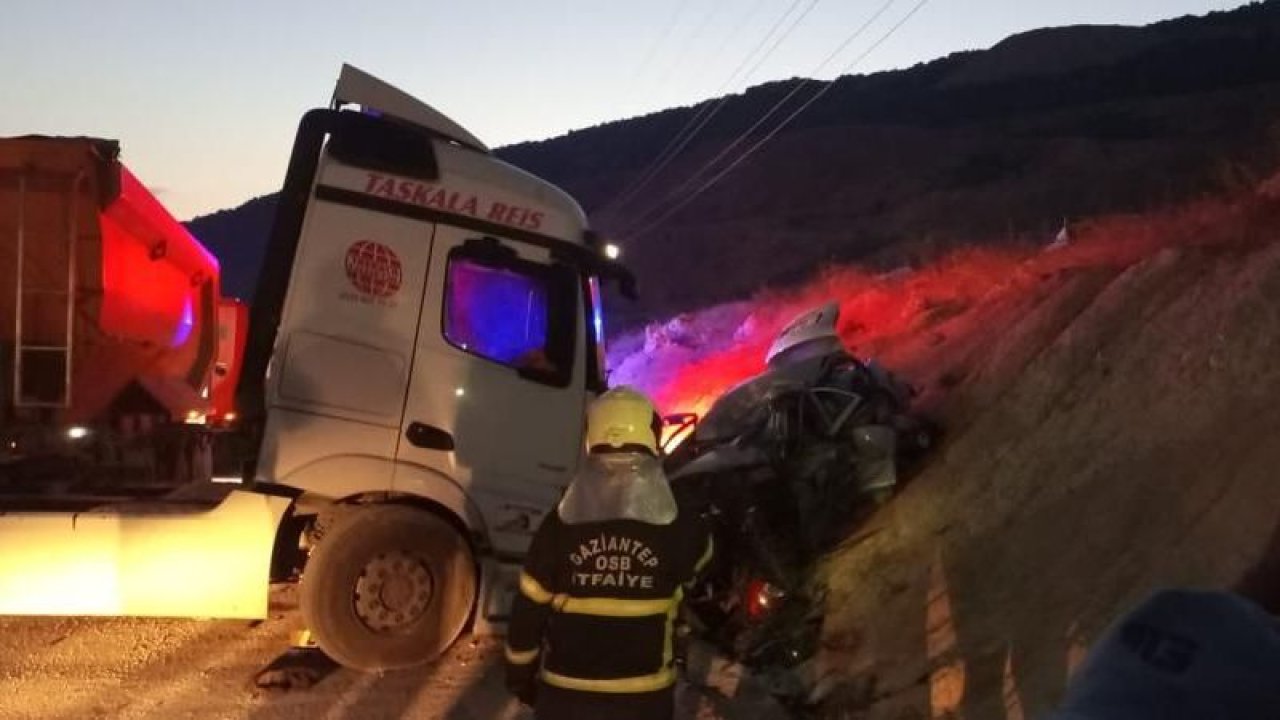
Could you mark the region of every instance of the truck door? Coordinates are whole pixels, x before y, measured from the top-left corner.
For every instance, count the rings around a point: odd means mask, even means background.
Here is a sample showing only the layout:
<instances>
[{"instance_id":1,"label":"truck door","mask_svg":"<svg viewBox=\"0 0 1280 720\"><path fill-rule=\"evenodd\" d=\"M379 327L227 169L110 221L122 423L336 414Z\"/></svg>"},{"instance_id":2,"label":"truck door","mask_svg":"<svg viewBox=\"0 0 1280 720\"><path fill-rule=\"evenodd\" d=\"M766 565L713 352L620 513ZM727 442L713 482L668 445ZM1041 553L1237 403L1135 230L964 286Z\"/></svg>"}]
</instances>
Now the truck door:
<instances>
[{"instance_id":1,"label":"truck door","mask_svg":"<svg viewBox=\"0 0 1280 720\"><path fill-rule=\"evenodd\" d=\"M317 200L308 209L306 229L294 266L289 299L283 316L269 404L271 410L259 462L259 472L270 478L285 478L326 458L394 458L401 423L434 225L342 204ZM361 462L358 472L343 464L331 464L326 472L311 470L305 489L340 498L369 488L384 489L393 481L392 463Z\"/></svg>"},{"instance_id":2,"label":"truck door","mask_svg":"<svg viewBox=\"0 0 1280 720\"><path fill-rule=\"evenodd\" d=\"M434 469L460 482L484 516L496 551L522 553L543 513L554 504L577 466L584 419L583 315L579 275L568 267L553 262L545 248L437 224L398 452L401 462Z\"/></svg>"}]
</instances>

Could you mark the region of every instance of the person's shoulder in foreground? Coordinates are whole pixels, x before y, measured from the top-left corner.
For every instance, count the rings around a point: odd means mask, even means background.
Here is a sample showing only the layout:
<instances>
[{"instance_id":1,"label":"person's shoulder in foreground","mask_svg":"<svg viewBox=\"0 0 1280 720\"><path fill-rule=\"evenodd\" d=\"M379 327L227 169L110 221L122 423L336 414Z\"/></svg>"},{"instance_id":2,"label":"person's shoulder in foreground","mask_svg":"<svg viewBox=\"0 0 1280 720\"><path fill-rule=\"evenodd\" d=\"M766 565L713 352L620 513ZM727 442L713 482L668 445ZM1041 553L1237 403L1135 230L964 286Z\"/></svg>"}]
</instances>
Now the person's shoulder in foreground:
<instances>
[{"instance_id":1,"label":"person's shoulder in foreground","mask_svg":"<svg viewBox=\"0 0 1280 720\"><path fill-rule=\"evenodd\" d=\"M1228 591L1161 590L1115 622L1101 637L1070 684L1061 707L1049 720L1280 720L1280 622L1251 601Z\"/></svg>"}]
</instances>

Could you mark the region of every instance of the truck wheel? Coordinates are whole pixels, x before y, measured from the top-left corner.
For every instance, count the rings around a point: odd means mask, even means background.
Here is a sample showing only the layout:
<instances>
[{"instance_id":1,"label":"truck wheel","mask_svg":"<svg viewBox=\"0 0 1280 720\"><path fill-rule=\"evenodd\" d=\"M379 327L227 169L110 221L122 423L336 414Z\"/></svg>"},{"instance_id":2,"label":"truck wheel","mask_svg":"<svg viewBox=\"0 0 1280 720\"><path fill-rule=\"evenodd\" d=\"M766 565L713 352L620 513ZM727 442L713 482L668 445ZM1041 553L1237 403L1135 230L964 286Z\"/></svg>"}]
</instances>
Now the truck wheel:
<instances>
[{"instance_id":1,"label":"truck wheel","mask_svg":"<svg viewBox=\"0 0 1280 720\"><path fill-rule=\"evenodd\" d=\"M464 538L446 521L427 512L409 507L387 505L362 508L338 516L313 551L302 576L300 598L303 617L321 649L339 664L355 669L369 671L406 667L436 659L458 637L475 601L477 580L473 557Z\"/></svg>"}]
</instances>

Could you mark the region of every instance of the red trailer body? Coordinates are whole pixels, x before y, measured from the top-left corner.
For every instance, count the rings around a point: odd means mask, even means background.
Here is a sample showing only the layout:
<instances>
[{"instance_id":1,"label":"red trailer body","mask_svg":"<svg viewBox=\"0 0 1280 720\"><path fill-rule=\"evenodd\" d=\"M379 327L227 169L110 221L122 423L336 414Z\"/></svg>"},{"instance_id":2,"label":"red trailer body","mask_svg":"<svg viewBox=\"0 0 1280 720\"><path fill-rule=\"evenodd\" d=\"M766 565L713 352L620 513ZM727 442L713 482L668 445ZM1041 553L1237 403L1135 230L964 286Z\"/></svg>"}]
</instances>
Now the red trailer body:
<instances>
[{"instance_id":1,"label":"red trailer body","mask_svg":"<svg viewBox=\"0 0 1280 720\"><path fill-rule=\"evenodd\" d=\"M211 382L211 407L209 418L211 423L226 425L237 420L236 393L241 371L240 359L243 354L248 335L249 313L247 305L235 299L223 298L218 308L218 340L215 365Z\"/></svg>"},{"instance_id":2,"label":"red trailer body","mask_svg":"<svg viewBox=\"0 0 1280 720\"><path fill-rule=\"evenodd\" d=\"M74 436L100 432L134 438L158 426L201 420L212 412L211 391L218 348L219 270L217 262L119 161L117 143L98 139L25 137L0 140L0 428L29 439L44 430ZM234 372L235 358L223 358L223 375Z\"/></svg>"}]
</instances>

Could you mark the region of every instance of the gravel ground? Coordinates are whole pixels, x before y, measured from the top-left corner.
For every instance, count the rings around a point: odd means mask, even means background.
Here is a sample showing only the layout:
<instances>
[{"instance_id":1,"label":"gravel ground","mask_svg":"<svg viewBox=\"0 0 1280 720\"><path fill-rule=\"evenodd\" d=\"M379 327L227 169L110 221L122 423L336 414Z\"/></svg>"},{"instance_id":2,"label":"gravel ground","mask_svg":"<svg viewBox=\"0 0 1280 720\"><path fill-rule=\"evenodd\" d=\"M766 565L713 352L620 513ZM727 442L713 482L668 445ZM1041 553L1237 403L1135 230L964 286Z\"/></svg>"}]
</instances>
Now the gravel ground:
<instances>
[{"instance_id":1,"label":"gravel ground","mask_svg":"<svg viewBox=\"0 0 1280 720\"><path fill-rule=\"evenodd\" d=\"M380 674L363 674L337 668L312 687L300 690L267 690L256 687L255 676L286 649L290 632L301 626L292 587L280 587L273 591L271 617L261 623L107 618L0 618L0 719L175 718L222 718L242 720L381 718L472 720L532 720L503 691L501 679L501 641L493 638L463 638L442 660L424 667ZM683 687L678 717L703 719L781 717L760 698L744 691L736 702Z\"/></svg>"}]
</instances>

